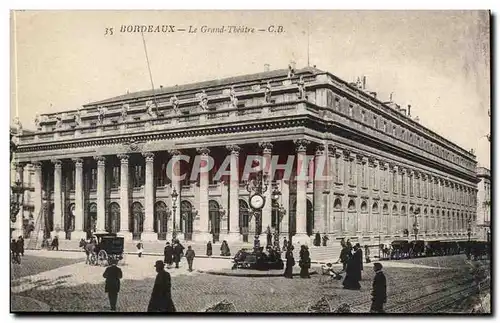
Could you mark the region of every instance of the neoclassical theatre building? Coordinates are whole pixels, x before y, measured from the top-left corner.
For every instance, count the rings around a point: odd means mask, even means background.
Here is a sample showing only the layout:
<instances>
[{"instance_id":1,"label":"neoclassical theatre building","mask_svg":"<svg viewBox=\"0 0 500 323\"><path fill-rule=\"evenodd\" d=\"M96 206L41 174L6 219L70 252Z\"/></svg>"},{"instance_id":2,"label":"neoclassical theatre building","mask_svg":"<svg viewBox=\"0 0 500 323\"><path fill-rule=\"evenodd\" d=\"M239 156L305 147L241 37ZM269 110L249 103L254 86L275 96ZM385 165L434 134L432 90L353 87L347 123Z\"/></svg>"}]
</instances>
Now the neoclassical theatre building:
<instances>
[{"instance_id":1,"label":"neoclassical theatre building","mask_svg":"<svg viewBox=\"0 0 500 323\"><path fill-rule=\"evenodd\" d=\"M257 233L263 238L268 227L284 236L293 235L295 241L309 241L317 232L328 235L330 240L345 237L361 241L413 239L416 232L419 239L467 239L467 228L475 230L477 185L475 156L420 124L410 115L411 111L391 102L380 102L375 92L367 91L363 82L349 83L313 66L301 69L283 69L248 75L127 94L85 105L80 109L36 116L36 132L17 136L18 149L15 158L18 175L22 177L24 167L34 167L32 199L37 236L44 231L63 239L77 240L97 231L115 232L129 239L148 241L171 239L173 232L179 239L197 241L251 241ZM285 176L282 170L253 182L260 184L262 200L250 201L259 184L242 181L242 171L248 155L260 155L266 160L278 154L280 164L285 164L289 155L295 156L292 177ZM216 162L213 169L194 178L174 179L167 175L169 162L181 156L199 157L202 161L210 156ZM170 171L189 174L192 164L177 160ZM230 160L228 172L218 180L214 175L226 158ZM295 177L303 168L307 168L305 180ZM314 178L320 164L323 177ZM22 230L22 219L18 221L16 230Z\"/></svg>"}]
</instances>

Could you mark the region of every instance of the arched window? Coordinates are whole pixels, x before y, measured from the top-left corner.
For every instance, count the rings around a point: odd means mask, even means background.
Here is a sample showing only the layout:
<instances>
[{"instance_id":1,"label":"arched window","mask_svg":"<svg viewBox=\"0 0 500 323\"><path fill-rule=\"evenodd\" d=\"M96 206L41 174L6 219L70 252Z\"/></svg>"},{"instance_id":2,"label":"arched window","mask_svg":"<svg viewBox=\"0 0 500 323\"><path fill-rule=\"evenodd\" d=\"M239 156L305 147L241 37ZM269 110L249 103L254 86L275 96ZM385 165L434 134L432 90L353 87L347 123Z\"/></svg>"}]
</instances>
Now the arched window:
<instances>
[{"instance_id":1,"label":"arched window","mask_svg":"<svg viewBox=\"0 0 500 323\"><path fill-rule=\"evenodd\" d=\"M132 211L130 215L129 229L133 234L133 238L136 239L140 239L140 235L143 231L144 214L144 210L142 204L138 202L134 202L132 205Z\"/></svg>"},{"instance_id":2,"label":"arched window","mask_svg":"<svg viewBox=\"0 0 500 323\"><path fill-rule=\"evenodd\" d=\"M166 204L162 201L157 201L154 206L155 211L154 209L155 220L153 225L155 233L166 233L168 230L168 210Z\"/></svg>"},{"instance_id":3,"label":"arched window","mask_svg":"<svg viewBox=\"0 0 500 323\"><path fill-rule=\"evenodd\" d=\"M354 200L350 200L348 204L348 210L351 211L355 211L356 208Z\"/></svg>"},{"instance_id":4,"label":"arched window","mask_svg":"<svg viewBox=\"0 0 500 323\"><path fill-rule=\"evenodd\" d=\"M367 205L366 201L362 201L361 206L361 212L367 212Z\"/></svg>"},{"instance_id":5,"label":"arched window","mask_svg":"<svg viewBox=\"0 0 500 323\"><path fill-rule=\"evenodd\" d=\"M215 242L219 241L220 232L221 220L220 209L219 204L215 201L210 199L209 204L209 231L212 235Z\"/></svg>"},{"instance_id":6,"label":"arched window","mask_svg":"<svg viewBox=\"0 0 500 323\"><path fill-rule=\"evenodd\" d=\"M334 204L334 209L340 210L342 207L341 199L340 198L336 198L338 199L335 199Z\"/></svg>"},{"instance_id":7,"label":"arched window","mask_svg":"<svg viewBox=\"0 0 500 323\"><path fill-rule=\"evenodd\" d=\"M384 214L388 214L388 206L389 205L385 204L383 206L383 212Z\"/></svg>"},{"instance_id":8,"label":"arched window","mask_svg":"<svg viewBox=\"0 0 500 323\"><path fill-rule=\"evenodd\" d=\"M106 231L110 232L111 233L116 233L120 231L120 206L118 203L112 202L108 207L108 212L106 222Z\"/></svg>"},{"instance_id":9,"label":"arched window","mask_svg":"<svg viewBox=\"0 0 500 323\"><path fill-rule=\"evenodd\" d=\"M378 213L378 207L379 209L378 204L377 202L374 202L372 208L372 212L374 213Z\"/></svg>"}]
</instances>

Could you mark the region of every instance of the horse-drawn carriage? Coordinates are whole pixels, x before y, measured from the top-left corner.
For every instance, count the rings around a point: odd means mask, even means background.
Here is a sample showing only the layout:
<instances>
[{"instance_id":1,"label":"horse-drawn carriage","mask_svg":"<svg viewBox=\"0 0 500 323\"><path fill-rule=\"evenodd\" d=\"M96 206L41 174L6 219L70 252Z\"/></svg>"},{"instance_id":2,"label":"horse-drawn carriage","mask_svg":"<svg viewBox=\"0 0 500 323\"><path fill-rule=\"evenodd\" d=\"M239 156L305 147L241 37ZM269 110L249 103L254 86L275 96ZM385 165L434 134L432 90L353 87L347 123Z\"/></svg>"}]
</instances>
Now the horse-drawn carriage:
<instances>
[{"instance_id":1,"label":"horse-drawn carriage","mask_svg":"<svg viewBox=\"0 0 500 323\"><path fill-rule=\"evenodd\" d=\"M119 237L114 233L95 233L92 237L90 242L86 242L82 239L79 246L84 247L84 249L87 254L87 259L88 263L95 265L106 266L110 264L113 260L117 262L124 259L124 237Z\"/></svg>"},{"instance_id":2,"label":"horse-drawn carriage","mask_svg":"<svg viewBox=\"0 0 500 323\"><path fill-rule=\"evenodd\" d=\"M244 249L238 251L233 259L234 264L233 269L241 268L246 269L265 270L280 269L280 270L284 268L284 263L279 252L273 249L269 249L264 252L262 247L260 250L250 252Z\"/></svg>"}]
</instances>

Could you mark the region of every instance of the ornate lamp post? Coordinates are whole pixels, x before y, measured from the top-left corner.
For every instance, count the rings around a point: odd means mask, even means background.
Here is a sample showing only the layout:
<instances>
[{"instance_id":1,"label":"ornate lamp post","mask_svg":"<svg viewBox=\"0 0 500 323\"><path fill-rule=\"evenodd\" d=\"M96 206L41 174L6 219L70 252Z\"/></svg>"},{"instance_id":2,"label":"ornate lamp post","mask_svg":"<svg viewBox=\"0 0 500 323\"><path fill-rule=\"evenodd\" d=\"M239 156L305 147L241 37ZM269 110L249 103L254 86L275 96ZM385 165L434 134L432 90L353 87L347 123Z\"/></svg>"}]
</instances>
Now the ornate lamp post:
<instances>
[{"instance_id":1,"label":"ornate lamp post","mask_svg":"<svg viewBox=\"0 0 500 323\"><path fill-rule=\"evenodd\" d=\"M472 223L470 219L468 221L468 225L467 232L468 240L470 243L472 231L471 224Z\"/></svg>"},{"instance_id":2,"label":"ornate lamp post","mask_svg":"<svg viewBox=\"0 0 500 323\"><path fill-rule=\"evenodd\" d=\"M415 237L415 241L417 241L419 229L419 225L418 220L419 209L418 208L415 212L415 220L413 224L413 230Z\"/></svg>"},{"instance_id":3,"label":"ornate lamp post","mask_svg":"<svg viewBox=\"0 0 500 323\"><path fill-rule=\"evenodd\" d=\"M257 230L256 234L260 234L262 230L261 225L261 210L265 204L265 198L262 194L266 192L268 188L268 175L262 173L264 172L259 172L255 178L249 181L246 181L245 185L248 192L251 194L250 199L250 206L253 210L253 214L256 218L257 226Z\"/></svg>"},{"instance_id":4,"label":"ornate lamp post","mask_svg":"<svg viewBox=\"0 0 500 323\"><path fill-rule=\"evenodd\" d=\"M177 236L176 215L175 217L177 207L176 203L178 196L178 194L174 188L171 194L172 201L173 217L173 227L172 236L174 240Z\"/></svg>"},{"instance_id":5,"label":"ornate lamp post","mask_svg":"<svg viewBox=\"0 0 500 323\"><path fill-rule=\"evenodd\" d=\"M24 202L24 194L25 188L23 187L23 183L19 180L17 180L11 188L10 209L10 216L11 222L16 223L18 214ZM11 233L12 235L12 231L11 229Z\"/></svg>"},{"instance_id":6,"label":"ornate lamp post","mask_svg":"<svg viewBox=\"0 0 500 323\"><path fill-rule=\"evenodd\" d=\"M278 201L282 194L278 189L277 185L275 185L273 191L271 195L273 201L273 205L276 209L278 218L277 229L278 235L280 232L280 228L281 222L286 213L286 210L280 202Z\"/></svg>"}]
</instances>

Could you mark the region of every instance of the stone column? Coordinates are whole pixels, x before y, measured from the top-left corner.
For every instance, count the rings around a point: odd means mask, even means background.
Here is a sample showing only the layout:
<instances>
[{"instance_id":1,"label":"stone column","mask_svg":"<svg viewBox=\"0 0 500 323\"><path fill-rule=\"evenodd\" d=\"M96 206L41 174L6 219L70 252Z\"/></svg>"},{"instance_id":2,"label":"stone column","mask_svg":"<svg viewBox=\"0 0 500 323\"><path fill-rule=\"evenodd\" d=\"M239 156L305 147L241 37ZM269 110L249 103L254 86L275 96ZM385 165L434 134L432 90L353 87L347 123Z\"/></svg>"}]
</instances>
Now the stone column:
<instances>
[{"instance_id":1,"label":"stone column","mask_svg":"<svg viewBox=\"0 0 500 323\"><path fill-rule=\"evenodd\" d=\"M154 194L155 190L154 175L154 153L150 152L146 152L142 154L145 159L145 181L144 196L145 204L144 225L144 229L141 235L141 239L144 241L157 241L158 237L154 230L154 202L155 198Z\"/></svg>"},{"instance_id":2,"label":"stone column","mask_svg":"<svg viewBox=\"0 0 500 323\"><path fill-rule=\"evenodd\" d=\"M53 223L53 227L54 231L51 232L51 236L53 237L57 235L60 239L59 232L64 232L63 222L63 212L62 189L62 164L61 160L53 160L52 162L54 165L54 206Z\"/></svg>"},{"instance_id":3,"label":"stone column","mask_svg":"<svg viewBox=\"0 0 500 323\"><path fill-rule=\"evenodd\" d=\"M83 227L84 219L84 206L83 173L83 159L79 158L73 159L75 166L75 214L74 212L75 220L75 228L71 235L71 239L77 241L81 239L87 237Z\"/></svg>"},{"instance_id":4,"label":"stone column","mask_svg":"<svg viewBox=\"0 0 500 323\"><path fill-rule=\"evenodd\" d=\"M130 210L129 199L129 155L125 154L117 155L121 162L120 177L120 229L119 234L125 237L125 240L132 241L132 234L129 229L129 214Z\"/></svg>"},{"instance_id":5,"label":"stone column","mask_svg":"<svg viewBox=\"0 0 500 323\"><path fill-rule=\"evenodd\" d=\"M198 207L199 217L199 221L195 222L194 233L193 240L198 241L203 241L205 242L212 239L212 238L208 230L209 224L209 200L208 195L209 191L209 171L205 170L204 167L200 170L199 193L199 202ZM208 158L210 151L208 148L204 147L202 148L198 148L197 151L201 156L200 161L202 166L208 164Z\"/></svg>"},{"instance_id":6,"label":"stone column","mask_svg":"<svg viewBox=\"0 0 500 323\"><path fill-rule=\"evenodd\" d=\"M335 186L335 176L336 178L335 169L335 160L336 148L332 145L328 145L328 171L329 179L327 183L328 197L328 204L326 212L327 223L326 230L327 233L330 234L335 230L333 218L334 207L333 209ZM332 235L328 237L332 240Z\"/></svg>"},{"instance_id":7,"label":"stone column","mask_svg":"<svg viewBox=\"0 0 500 323\"><path fill-rule=\"evenodd\" d=\"M229 231L227 237L228 242L235 242L240 240L239 217L239 157L240 147L236 145L228 145L227 148L231 154L230 159L230 172L229 195Z\"/></svg>"},{"instance_id":8,"label":"stone column","mask_svg":"<svg viewBox=\"0 0 500 323\"><path fill-rule=\"evenodd\" d=\"M172 164L171 171L172 173L170 174L171 182L172 187L171 192L175 190L178 195L176 202L176 206L175 211L172 215L173 216L172 237L174 230L176 233L176 238L180 240L184 240L184 233L180 231L180 223L181 219L180 217L181 211L180 207L181 203L181 184L180 179L176 177L180 175L180 164L179 157L182 153L178 150L170 150L169 153L172 157L171 166Z\"/></svg>"},{"instance_id":9,"label":"stone column","mask_svg":"<svg viewBox=\"0 0 500 323\"><path fill-rule=\"evenodd\" d=\"M105 157L104 156L97 156L93 158L97 161L97 215L96 232L103 232L106 230L105 219L105 213L106 211L105 202Z\"/></svg>"},{"instance_id":10,"label":"stone column","mask_svg":"<svg viewBox=\"0 0 500 323\"><path fill-rule=\"evenodd\" d=\"M307 200L306 196L307 178L307 172L308 166L306 152L310 141L303 139L299 139L294 141L297 153L297 179L296 183L297 187L296 200L296 233L293 238L295 243L304 244L309 244L310 240L307 234Z\"/></svg>"},{"instance_id":11,"label":"stone column","mask_svg":"<svg viewBox=\"0 0 500 323\"><path fill-rule=\"evenodd\" d=\"M12 233L12 238L18 238L19 236L23 236L23 221L24 209L24 205L26 201L25 196L20 196L19 199L20 204L18 213L16 215L16 219L15 224L11 222L11 226L14 230ZM22 187L27 187L24 184L24 168L25 164L21 163L15 163L14 165L16 173L15 180L20 182ZM25 195L24 192L21 194Z\"/></svg>"},{"instance_id":12,"label":"stone column","mask_svg":"<svg viewBox=\"0 0 500 323\"><path fill-rule=\"evenodd\" d=\"M273 172L271 169L271 156L272 152L273 144L269 142L260 142L259 145L262 149L263 161L263 175L267 175L263 177L263 187L267 184L267 191L263 192L263 196L265 200L265 203L262 209L262 219L261 217L262 225L262 231L260 237L260 242L262 246L265 246L267 242L267 228L269 227L272 233L273 232L271 227L272 221L272 190L273 192L272 182L273 178L270 177ZM264 177L268 179L266 184Z\"/></svg>"},{"instance_id":13,"label":"stone column","mask_svg":"<svg viewBox=\"0 0 500 323\"><path fill-rule=\"evenodd\" d=\"M324 191L326 187L324 179L320 177L324 177L329 173L324 170L327 168L326 154L327 156L326 146L320 143L316 148L315 158L314 162L315 168L313 175L313 196L314 218L314 226L313 235L319 232L322 236L326 231L327 226L325 222L325 208L326 208L324 195Z\"/></svg>"},{"instance_id":14,"label":"stone column","mask_svg":"<svg viewBox=\"0 0 500 323\"><path fill-rule=\"evenodd\" d=\"M34 196L33 196L35 224L35 231L32 233L31 238L36 237L33 235L38 235L39 240L43 239L43 235L45 223L44 219L45 215L44 213L43 197L43 187L42 166L42 162L38 161L33 163L34 167Z\"/></svg>"}]
</instances>

